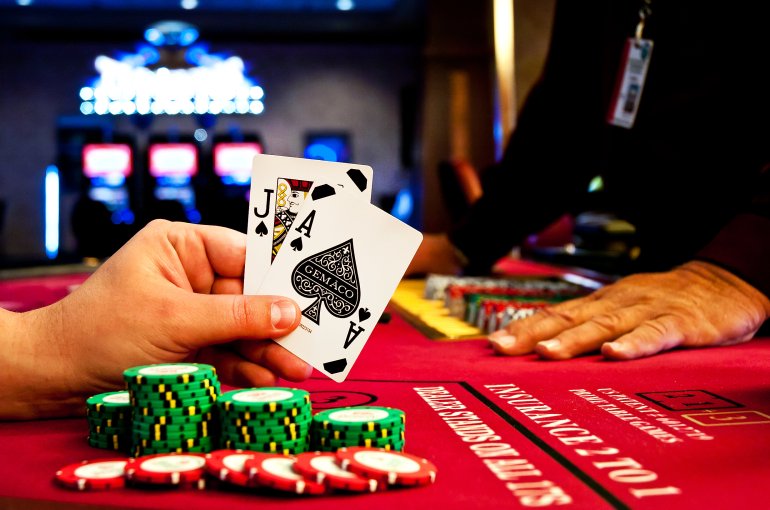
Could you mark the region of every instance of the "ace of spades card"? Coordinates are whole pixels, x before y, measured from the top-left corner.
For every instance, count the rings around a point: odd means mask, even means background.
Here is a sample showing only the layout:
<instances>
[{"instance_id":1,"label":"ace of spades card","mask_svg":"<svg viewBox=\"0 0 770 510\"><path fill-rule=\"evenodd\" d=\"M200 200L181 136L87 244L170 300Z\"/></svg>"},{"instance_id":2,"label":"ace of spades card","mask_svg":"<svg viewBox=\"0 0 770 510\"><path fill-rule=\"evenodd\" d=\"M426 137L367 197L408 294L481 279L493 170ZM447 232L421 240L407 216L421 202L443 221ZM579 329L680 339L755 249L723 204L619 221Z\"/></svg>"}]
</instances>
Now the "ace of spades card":
<instances>
[{"instance_id":1,"label":"ace of spades card","mask_svg":"<svg viewBox=\"0 0 770 510\"><path fill-rule=\"evenodd\" d=\"M253 162L251 180L246 262L244 278L244 294L255 294L279 251L311 187L316 180L321 179L368 202L371 198L373 172L370 166L267 155L255 155Z\"/></svg>"},{"instance_id":2,"label":"ace of spades card","mask_svg":"<svg viewBox=\"0 0 770 510\"><path fill-rule=\"evenodd\" d=\"M337 382L345 379L364 346L422 240L421 233L376 207L330 184L317 182L310 191L300 212L295 219L280 251L257 294L264 295L282 295L292 298L299 304L302 314L300 326L288 335L275 341Z\"/></svg>"}]
</instances>

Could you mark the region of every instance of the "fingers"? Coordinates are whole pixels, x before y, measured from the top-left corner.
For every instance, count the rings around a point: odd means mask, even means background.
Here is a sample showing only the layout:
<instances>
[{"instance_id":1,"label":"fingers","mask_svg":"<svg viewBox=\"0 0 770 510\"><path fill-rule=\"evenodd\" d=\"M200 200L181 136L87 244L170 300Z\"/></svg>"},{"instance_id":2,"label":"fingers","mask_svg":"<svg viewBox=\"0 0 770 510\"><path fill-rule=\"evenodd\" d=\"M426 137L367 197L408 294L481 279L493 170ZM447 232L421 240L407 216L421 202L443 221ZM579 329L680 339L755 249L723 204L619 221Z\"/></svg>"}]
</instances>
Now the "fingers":
<instances>
[{"instance_id":1,"label":"fingers","mask_svg":"<svg viewBox=\"0 0 770 510\"><path fill-rule=\"evenodd\" d=\"M602 355L609 359L622 360L635 359L656 354L663 351L668 350L683 344L686 334L682 330L677 320L671 316L664 316L641 324L631 332L603 345L601 349Z\"/></svg>"},{"instance_id":2,"label":"fingers","mask_svg":"<svg viewBox=\"0 0 770 510\"><path fill-rule=\"evenodd\" d=\"M216 344L221 344L237 339L249 339L253 340L284 337L298 326L301 317L299 309L295 302L287 298L276 296L218 295L196 294L178 290L169 322L170 334L187 349L193 350Z\"/></svg>"},{"instance_id":3,"label":"fingers","mask_svg":"<svg viewBox=\"0 0 770 510\"><path fill-rule=\"evenodd\" d=\"M309 378L312 373L312 367L308 364L275 342L270 341L268 342L241 340L234 343L233 347L242 357L252 362L266 367L280 378L295 382L300 382Z\"/></svg>"},{"instance_id":4,"label":"fingers","mask_svg":"<svg viewBox=\"0 0 770 510\"><path fill-rule=\"evenodd\" d=\"M307 379L312 373L312 367L273 341L247 341L243 340L224 346L216 346L204 349L199 352L198 360L216 366L220 378L227 383L239 387L252 387L275 386L279 378L294 382L300 382Z\"/></svg>"},{"instance_id":5,"label":"fingers","mask_svg":"<svg viewBox=\"0 0 770 510\"><path fill-rule=\"evenodd\" d=\"M200 350L197 361L210 364L215 366L220 379L227 384L238 387L257 387L276 386L277 376L268 368L255 364L241 356L227 346L216 346Z\"/></svg>"},{"instance_id":6,"label":"fingers","mask_svg":"<svg viewBox=\"0 0 770 510\"><path fill-rule=\"evenodd\" d=\"M246 236L239 232L222 227L181 223L166 223L167 229L166 235L182 266L193 292L202 293L210 293L216 275L231 278L242 277L244 268L246 248Z\"/></svg>"},{"instance_id":7,"label":"fingers","mask_svg":"<svg viewBox=\"0 0 770 510\"><path fill-rule=\"evenodd\" d=\"M606 342L611 341L634 330L645 318L645 310L636 307L632 307L594 316L581 324L557 333L555 338L542 341L534 345L534 351L543 358L554 360L567 359L599 349Z\"/></svg>"},{"instance_id":8,"label":"fingers","mask_svg":"<svg viewBox=\"0 0 770 510\"><path fill-rule=\"evenodd\" d=\"M211 294L243 294L243 280L240 278L217 278L213 283L211 287Z\"/></svg>"},{"instance_id":9,"label":"fingers","mask_svg":"<svg viewBox=\"0 0 770 510\"><path fill-rule=\"evenodd\" d=\"M530 353L538 342L556 338L561 332L574 327L601 313L602 304L596 302L592 299L582 298L565 302L542 310L532 316L525 319L513 322L504 329L490 335L489 339L496 352L506 355L518 355Z\"/></svg>"}]
</instances>

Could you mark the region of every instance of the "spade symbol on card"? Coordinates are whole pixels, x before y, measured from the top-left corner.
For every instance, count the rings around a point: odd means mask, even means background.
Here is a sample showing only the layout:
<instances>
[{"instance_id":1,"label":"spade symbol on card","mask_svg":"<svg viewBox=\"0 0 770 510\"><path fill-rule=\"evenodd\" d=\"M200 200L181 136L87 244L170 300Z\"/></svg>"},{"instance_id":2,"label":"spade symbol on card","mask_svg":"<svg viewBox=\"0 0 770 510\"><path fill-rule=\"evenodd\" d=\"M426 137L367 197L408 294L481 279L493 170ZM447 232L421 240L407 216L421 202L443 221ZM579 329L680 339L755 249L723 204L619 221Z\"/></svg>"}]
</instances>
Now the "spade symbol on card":
<instances>
[{"instance_id":1,"label":"spade symbol on card","mask_svg":"<svg viewBox=\"0 0 770 510\"><path fill-rule=\"evenodd\" d=\"M265 221L261 221L259 225L256 227L255 232L257 234L261 237L268 234L268 230L264 222Z\"/></svg>"},{"instance_id":2,"label":"spade symbol on card","mask_svg":"<svg viewBox=\"0 0 770 510\"><path fill-rule=\"evenodd\" d=\"M323 366L325 370L329 373L334 374L340 373L340 372L344 371L347 366L347 361L345 357L340 359L324 363Z\"/></svg>"},{"instance_id":3,"label":"spade symbol on card","mask_svg":"<svg viewBox=\"0 0 770 510\"><path fill-rule=\"evenodd\" d=\"M290 245L294 251L302 251L303 247L302 238L298 237L290 243Z\"/></svg>"},{"instance_id":4,"label":"spade symbol on card","mask_svg":"<svg viewBox=\"0 0 770 510\"><path fill-rule=\"evenodd\" d=\"M369 308L360 308L358 314L359 318L359 322L362 322L370 318L371 314L368 309Z\"/></svg>"},{"instance_id":5,"label":"spade symbol on card","mask_svg":"<svg viewBox=\"0 0 770 510\"><path fill-rule=\"evenodd\" d=\"M307 298L315 298L312 304L302 311L303 315L315 323L320 325L320 316L323 303L327 309L335 318L346 318L353 314L358 307L360 296L360 289L353 246L353 239L344 242L302 260L292 271L291 278L293 288L300 295Z\"/></svg>"}]
</instances>

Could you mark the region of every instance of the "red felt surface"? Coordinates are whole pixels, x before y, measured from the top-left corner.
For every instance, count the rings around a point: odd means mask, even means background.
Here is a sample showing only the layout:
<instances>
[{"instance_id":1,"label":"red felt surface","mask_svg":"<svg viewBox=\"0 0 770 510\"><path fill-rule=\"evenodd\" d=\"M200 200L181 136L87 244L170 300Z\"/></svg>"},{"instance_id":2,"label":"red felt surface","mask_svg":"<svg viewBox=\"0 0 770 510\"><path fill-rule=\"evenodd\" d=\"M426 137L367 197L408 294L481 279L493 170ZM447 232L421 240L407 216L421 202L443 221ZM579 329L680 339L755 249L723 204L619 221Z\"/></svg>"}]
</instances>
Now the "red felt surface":
<instances>
[{"instance_id":1,"label":"red felt surface","mask_svg":"<svg viewBox=\"0 0 770 510\"><path fill-rule=\"evenodd\" d=\"M511 358L496 357L483 340L446 343L431 342L397 316L388 324L378 326L345 384L337 384L320 376L298 386L312 392L314 409L360 404L395 406L407 411L406 450L433 460L440 470L435 485L368 495L336 495L314 498L280 496L271 493L213 489L202 492L124 490L104 493L77 493L56 487L51 480L57 468L82 459L113 456L110 452L90 448L86 442L86 418L0 424L0 497L143 508L337 508L347 504L374 509L413 508L518 508L545 489L561 494L566 508L632 508L649 509L758 508L766 506L770 459L770 341L761 338L740 346L673 352L633 362L607 362L594 355L566 362L544 362L533 357Z\"/></svg>"}]
</instances>

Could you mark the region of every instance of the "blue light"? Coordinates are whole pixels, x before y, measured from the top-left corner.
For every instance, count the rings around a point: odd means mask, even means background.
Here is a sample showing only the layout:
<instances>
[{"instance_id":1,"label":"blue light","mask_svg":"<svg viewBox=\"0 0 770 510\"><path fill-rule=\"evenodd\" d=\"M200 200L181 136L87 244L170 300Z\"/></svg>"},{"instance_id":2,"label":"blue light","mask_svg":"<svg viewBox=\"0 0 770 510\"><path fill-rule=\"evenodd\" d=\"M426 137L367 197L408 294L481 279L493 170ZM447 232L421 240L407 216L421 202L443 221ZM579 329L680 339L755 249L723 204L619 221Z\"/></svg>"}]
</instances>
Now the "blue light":
<instances>
[{"instance_id":1,"label":"blue light","mask_svg":"<svg viewBox=\"0 0 770 510\"><path fill-rule=\"evenodd\" d=\"M150 27L145 31L144 36L146 41L155 46L162 46L165 42L166 38L162 32L156 28Z\"/></svg>"},{"instance_id":2,"label":"blue light","mask_svg":"<svg viewBox=\"0 0 770 510\"><path fill-rule=\"evenodd\" d=\"M45 215L45 246L46 256L50 259L54 259L58 255L59 245L59 205L60 189L59 172L57 166L51 165L46 170L45 174L44 193Z\"/></svg>"},{"instance_id":3,"label":"blue light","mask_svg":"<svg viewBox=\"0 0 770 510\"><path fill-rule=\"evenodd\" d=\"M196 209L189 209L186 211L186 215L188 219L191 223L199 224L201 222L202 218L201 213Z\"/></svg>"},{"instance_id":4,"label":"blue light","mask_svg":"<svg viewBox=\"0 0 770 510\"><path fill-rule=\"evenodd\" d=\"M411 217L413 210L414 202L411 191L407 188L406 188L399 191L396 197L393 208L391 212L392 215L402 221L406 222Z\"/></svg>"},{"instance_id":5,"label":"blue light","mask_svg":"<svg viewBox=\"0 0 770 510\"><path fill-rule=\"evenodd\" d=\"M304 152L304 157L308 159L314 159L333 162L338 162L339 160L337 152L327 145L319 143L314 143L307 146Z\"/></svg>"}]
</instances>

